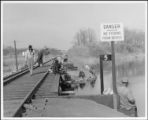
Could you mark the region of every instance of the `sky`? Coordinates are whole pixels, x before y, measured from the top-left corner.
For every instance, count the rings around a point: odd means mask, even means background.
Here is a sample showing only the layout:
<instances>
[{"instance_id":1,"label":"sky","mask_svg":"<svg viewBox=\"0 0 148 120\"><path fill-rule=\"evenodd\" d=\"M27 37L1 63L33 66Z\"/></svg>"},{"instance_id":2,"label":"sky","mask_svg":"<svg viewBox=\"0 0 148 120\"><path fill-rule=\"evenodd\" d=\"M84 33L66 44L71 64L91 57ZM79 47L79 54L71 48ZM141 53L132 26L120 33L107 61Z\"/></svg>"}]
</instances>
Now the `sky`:
<instances>
[{"instance_id":1,"label":"sky","mask_svg":"<svg viewBox=\"0 0 148 120\"><path fill-rule=\"evenodd\" d=\"M145 31L145 18L146 20L145 11L145 4L141 3L84 3L45 3L4 3L3 6L3 46L13 46L13 41L16 40L17 48L27 48L31 44L35 48L42 48L46 46L51 48L55 48L63 50L67 50L72 46L72 42L76 33L81 29L86 29L90 28L94 30L99 40L100 27L101 23L116 23L122 22L124 26L129 29L133 29Z\"/></svg>"}]
</instances>

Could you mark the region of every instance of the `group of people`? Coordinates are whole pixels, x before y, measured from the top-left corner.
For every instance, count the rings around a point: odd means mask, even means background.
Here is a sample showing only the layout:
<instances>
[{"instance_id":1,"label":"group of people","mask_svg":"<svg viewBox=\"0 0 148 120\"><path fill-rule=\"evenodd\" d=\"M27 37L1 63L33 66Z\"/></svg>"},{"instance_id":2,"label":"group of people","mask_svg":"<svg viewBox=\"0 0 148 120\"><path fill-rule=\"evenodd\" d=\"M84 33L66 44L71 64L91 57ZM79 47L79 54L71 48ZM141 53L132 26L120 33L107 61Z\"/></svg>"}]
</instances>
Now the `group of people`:
<instances>
[{"instance_id":1,"label":"group of people","mask_svg":"<svg viewBox=\"0 0 148 120\"><path fill-rule=\"evenodd\" d=\"M35 57L35 51L32 46L33 45L29 45L27 50L24 52L23 51L23 55L25 58L25 67L27 65L29 69L30 73L31 76L33 73L33 66L34 64L38 64L40 66L44 65L43 64L43 59L44 51L48 49L46 48L42 49L38 52L37 56L37 60Z\"/></svg>"},{"instance_id":2,"label":"group of people","mask_svg":"<svg viewBox=\"0 0 148 120\"><path fill-rule=\"evenodd\" d=\"M25 67L27 65L29 69L30 73L31 76L33 73L33 65L37 64L39 66L43 66L43 62L44 52L45 54L48 50L49 53L48 48L44 48L38 51L37 55L37 59L35 56L35 54L36 54L34 49L33 49L32 45L29 45L27 50L24 52L23 51L23 55L25 58ZM58 63L63 64L66 62L67 62L68 58L68 57L69 56L65 55L62 57L56 57L56 58L58 62Z\"/></svg>"},{"instance_id":3,"label":"group of people","mask_svg":"<svg viewBox=\"0 0 148 120\"><path fill-rule=\"evenodd\" d=\"M52 64L49 69L49 72L52 73L56 74L66 72L67 70L68 69L64 66L67 64L68 60L68 56L66 55L62 55L64 56L58 56L53 58L53 60Z\"/></svg>"},{"instance_id":4,"label":"group of people","mask_svg":"<svg viewBox=\"0 0 148 120\"><path fill-rule=\"evenodd\" d=\"M119 96L120 96L120 108L122 109L129 110L135 107L136 106L135 101L135 100L130 89L129 88L129 83L128 79L124 79L120 82L122 83L117 87ZM33 73L33 65L37 63L40 66L44 65L43 64L43 59L44 51L48 48L44 49L43 49L38 52L37 58L35 61L35 51L32 46L33 45L29 45L27 51L23 54L25 57L25 61L28 66L30 73L31 76ZM60 64L64 64L64 62L67 62L68 58L67 56L62 57L64 58L58 57L56 59ZM95 75L95 79L94 82L97 79L95 74L94 73L87 64L85 67L94 77ZM79 77L85 77L85 74L82 72L80 72ZM113 90L111 93L113 94ZM49 69L50 71L52 70L50 69ZM104 92L105 94L105 91Z\"/></svg>"}]
</instances>

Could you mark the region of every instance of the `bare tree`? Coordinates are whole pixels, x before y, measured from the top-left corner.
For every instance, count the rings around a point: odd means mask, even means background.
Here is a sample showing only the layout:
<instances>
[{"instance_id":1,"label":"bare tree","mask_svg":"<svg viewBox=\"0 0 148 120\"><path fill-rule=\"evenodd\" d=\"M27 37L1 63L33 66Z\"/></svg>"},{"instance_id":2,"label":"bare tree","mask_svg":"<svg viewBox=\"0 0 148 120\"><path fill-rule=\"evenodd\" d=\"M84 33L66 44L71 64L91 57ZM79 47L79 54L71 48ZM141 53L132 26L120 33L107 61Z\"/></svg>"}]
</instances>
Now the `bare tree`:
<instances>
[{"instance_id":1,"label":"bare tree","mask_svg":"<svg viewBox=\"0 0 148 120\"><path fill-rule=\"evenodd\" d=\"M91 43L95 41L96 39L95 33L92 29L88 28L90 29L86 29L82 30L82 29L78 32L77 32L75 36L75 40L74 45L82 46L86 46Z\"/></svg>"}]
</instances>

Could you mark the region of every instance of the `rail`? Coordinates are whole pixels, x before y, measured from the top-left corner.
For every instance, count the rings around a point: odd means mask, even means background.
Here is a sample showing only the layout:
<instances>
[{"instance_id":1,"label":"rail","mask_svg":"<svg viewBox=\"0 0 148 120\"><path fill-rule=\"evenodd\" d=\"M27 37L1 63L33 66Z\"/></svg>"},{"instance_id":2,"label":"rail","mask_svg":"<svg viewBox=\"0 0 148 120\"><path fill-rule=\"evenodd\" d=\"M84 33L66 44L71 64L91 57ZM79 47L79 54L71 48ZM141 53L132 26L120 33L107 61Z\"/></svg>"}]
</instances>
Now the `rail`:
<instances>
[{"instance_id":1,"label":"rail","mask_svg":"<svg viewBox=\"0 0 148 120\"><path fill-rule=\"evenodd\" d=\"M31 91L28 93L19 106L12 116L15 117L21 117L24 110L24 104L30 102L33 97L33 96L36 92L47 76L48 74L48 70L44 75L42 79L38 81Z\"/></svg>"},{"instance_id":2,"label":"rail","mask_svg":"<svg viewBox=\"0 0 148 120\"><path fill-rule=\"evenodd\" d=\"M18 78L25 74L29 72L29 70L30 69L27 68L23 69L23 70L13 74L9 76L4 77L3 80L4 80L3 83L4 86L11 82L17 78ZM54 58L51 59L43 63L45 64L53 60ZM40 66L34 66L33 69L35 69L39 67Z\"/></svg>"},{"instance_id":3,"label":"rail","mask_svg":"<svg viewBox=\"0 0 148 120\"><path fill-rule=\"evenodd\" d=\"M27 67L25 68L20 70L14 73L4 77L3 80L6 80L13 76L14 76L22 72L23 71L24 71L28 69Z\"/></svg>"}]
</instances>

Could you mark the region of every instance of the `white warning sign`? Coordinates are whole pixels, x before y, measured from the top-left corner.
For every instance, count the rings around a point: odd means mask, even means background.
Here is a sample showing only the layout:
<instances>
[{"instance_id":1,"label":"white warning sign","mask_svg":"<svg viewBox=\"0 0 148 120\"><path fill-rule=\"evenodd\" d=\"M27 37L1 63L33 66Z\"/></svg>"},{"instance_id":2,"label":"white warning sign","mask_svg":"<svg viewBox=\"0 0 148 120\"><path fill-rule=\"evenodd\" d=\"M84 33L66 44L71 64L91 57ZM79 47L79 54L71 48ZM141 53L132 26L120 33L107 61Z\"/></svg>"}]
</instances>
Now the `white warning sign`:
<instances>
[{"instance_id":1,"label":"white warning sign","mask_svg":"<svg viewBox=\"0 0 148 120\"><path fill-rule=\"evenodd\" d=\"M100 40L103 41L110 41L108 42L113 41L123 41L124 39L124 33L123 24L121 23L112 23L106 24L108 23L104 24L101 24L101 31L100 38L101 36Z\"/></svg>"}]
</instances>

